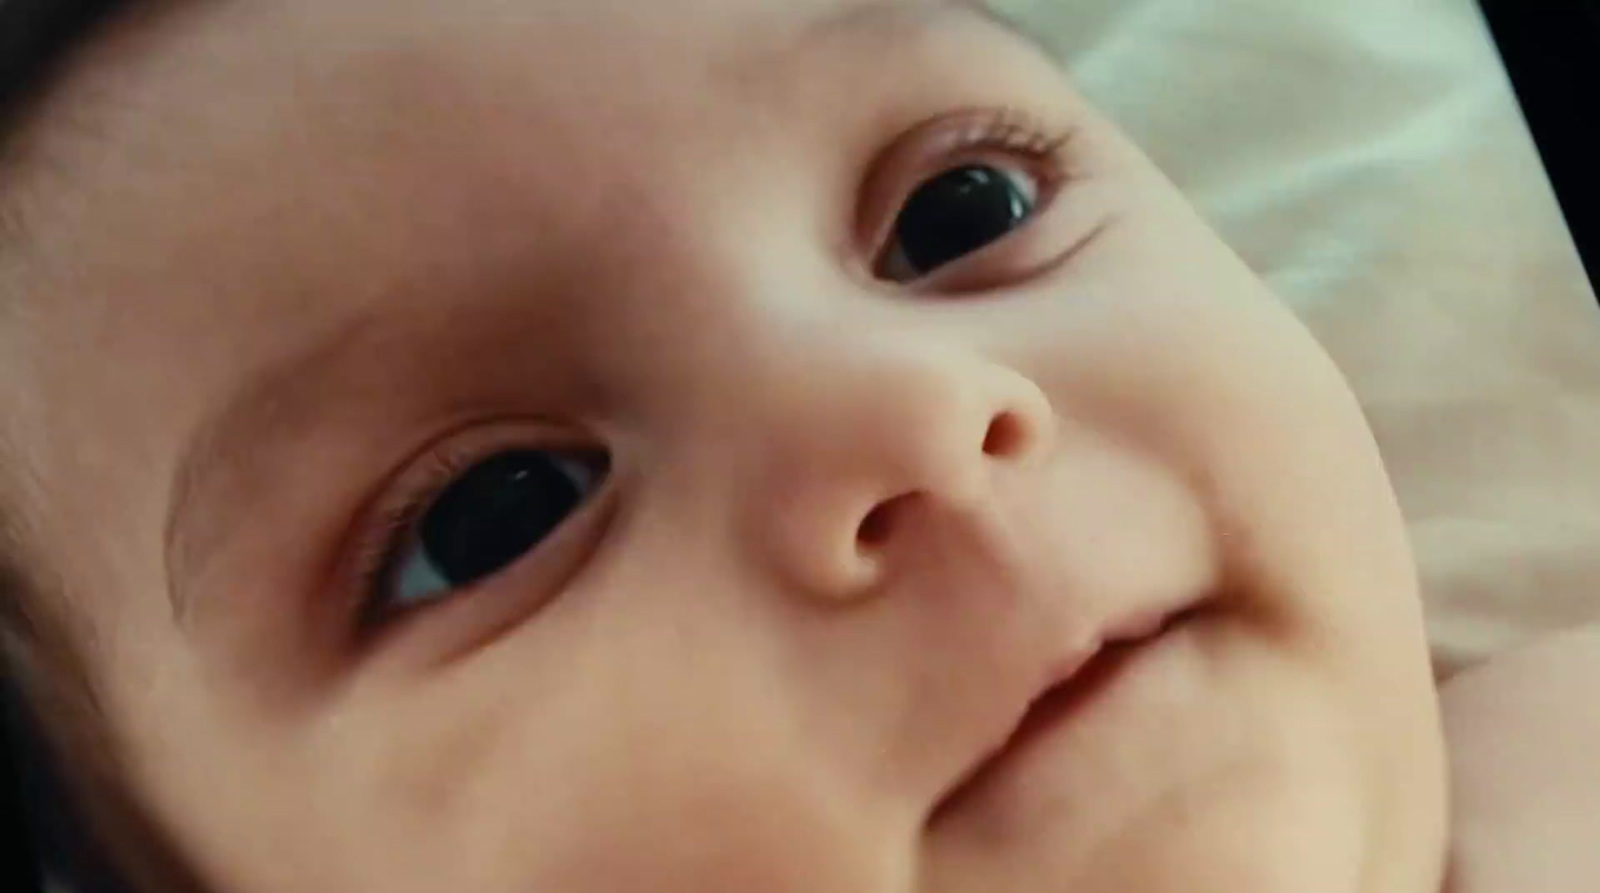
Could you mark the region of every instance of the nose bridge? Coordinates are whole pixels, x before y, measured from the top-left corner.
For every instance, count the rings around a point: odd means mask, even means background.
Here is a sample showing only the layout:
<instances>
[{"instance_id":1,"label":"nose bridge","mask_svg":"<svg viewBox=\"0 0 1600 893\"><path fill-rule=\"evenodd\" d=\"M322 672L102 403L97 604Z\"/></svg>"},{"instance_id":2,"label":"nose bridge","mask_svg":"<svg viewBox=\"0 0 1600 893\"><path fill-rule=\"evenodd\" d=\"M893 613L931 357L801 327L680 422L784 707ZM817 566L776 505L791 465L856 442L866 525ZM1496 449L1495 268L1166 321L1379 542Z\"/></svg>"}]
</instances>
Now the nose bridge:
<instances>
[{"instance_id":1,"label":"nose bridge","mask_svg":"<svg viewBox=\"0 0 1600 893\"><path fill-rule=\"evenodd\" d=\"M870 590L882 573L893 542L926 525L906 523L908 513L970 516L985 511L998 467L1023 461L1050 438L1052 412L1043 394L1027 377L966 347L939 339L855 331L795 343L784 359L770 362L765 413L764 481L752 493L753 525L765 550L792 584L807 592L841 599Z\"/></svg>"}]
</instances>

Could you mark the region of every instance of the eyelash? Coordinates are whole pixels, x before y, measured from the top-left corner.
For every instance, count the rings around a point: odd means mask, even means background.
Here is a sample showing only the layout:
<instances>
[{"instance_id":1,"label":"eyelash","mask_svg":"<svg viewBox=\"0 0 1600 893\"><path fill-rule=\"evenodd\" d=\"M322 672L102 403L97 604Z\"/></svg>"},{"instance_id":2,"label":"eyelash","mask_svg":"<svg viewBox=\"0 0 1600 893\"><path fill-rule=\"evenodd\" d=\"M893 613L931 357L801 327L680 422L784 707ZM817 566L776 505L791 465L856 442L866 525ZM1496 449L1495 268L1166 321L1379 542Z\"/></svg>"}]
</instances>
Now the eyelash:
<instances>
[{"instance_id":1,"label":"eyelash","mask_svg":"<svg viewBox=\"0 0 1600 893\"><path fill-rule=\"evenodd\" d=\"M932 178L965 164L1001 156L1013 164L1019 164L1038 180L1040 208L1053 199L1071 173L1066 150L1075 132L1061 125L1050 126L1031 113L1010 106L992 109L975 108L941 116L910 129L888 156L889 162L869 176L864 212L871 215L859 223L858 236L869 251L868 261L874 270L891 234L901 206L915 189ZM894 161L908 151L914 155L910 173L904 172L908 164ZM931 141L939 143L932 151L924 147ZM899 147L910 141L909 150Z\"/></svg>"},{"instance_id":2,"label":"eyelash","mask_svg":"<svg viewBox=\"0 0 1600 893\"><path fill-rule=\"evenodd\" d=\"M380 588L390 581L403 551L411 546L415 529L439 497L454 480L487 455L485 451L457 448L429 451L420 468L416 466L404 473L408 479L421 475L421 482L397 491L402 495L379 503L353 552L354 614L358 631L371 631L394 617L380 613Z\"/></svg>"},{"instance_id":3,"label":"eyelash","mask_svg":"<svg viewBox=\"0 0 1600 893\"><path fill-rule=\"evenodd\" d=\"M974 129L961 137L954 152L995 151L1018 153L1032 161L1050 164L1051 169L1047 173L1059 177L1065 177L1063 150L1072 135L1070 130L1049 128L1028 113L1014 109L1000 109L980 114Z\"/></svg>"}]
</instances>

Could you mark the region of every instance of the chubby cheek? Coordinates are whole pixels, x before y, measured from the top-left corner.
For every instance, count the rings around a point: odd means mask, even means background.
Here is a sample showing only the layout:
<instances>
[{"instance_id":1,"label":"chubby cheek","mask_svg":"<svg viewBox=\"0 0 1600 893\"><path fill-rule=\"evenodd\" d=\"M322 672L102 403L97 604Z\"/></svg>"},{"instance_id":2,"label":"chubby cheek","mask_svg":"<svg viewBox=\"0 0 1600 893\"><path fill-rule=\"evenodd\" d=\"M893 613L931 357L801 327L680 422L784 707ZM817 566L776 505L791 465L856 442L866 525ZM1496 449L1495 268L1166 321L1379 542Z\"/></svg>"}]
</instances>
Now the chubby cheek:
<instances>
[{"instance_id":1,"label":"chubby cheek","mask_svg":"<svg viewBox=\"0 0 1600 893\"><path fill-rule=\"evenodd\" d=\"M1205 502L1230 571L1262 615L1301 632L1356 637L1383 621L1414 626L1420 620L1403 521L1361 409L1336 367L1284 304L1177 198L1157 189L1148 202L1116 223L1084 258L1072 281L1039 312L1060 316L1035 328L1061 336L1048 343L1034 338L1022 363L1046 387L1059 412L1078 416L1118 440L1135 444L1184 476ZM1385 593L1381 598L1352 598L1366 592Z\"/></svg>"},{"instance_id":2,"label":"chubby cheek","mask_svg":"<svg viewBox=\"0 0 1600 893\"><path fill-rule=\"evenodd\" d=\"M577 797L541 814L527 826L545 835L542 840L507 841L503 864L533 873L522 877L536 889L694 893L710 890L763 890L805 893L818 890L874 890L903 888L908 869L906 840L885 840L886 821L851 811L846 801L826 796L822 785L805 786L805 767L794 763L795 754L767 764L758 757L732 754L720 761L692 751L668 748L634 760L650 763L624 769L616 780L587 779ZM535 865L528 865L529 844L541 853Z\"/></svg>"},{"instance_id":3,"label":"chubby cheek","mask_svg":"<svg viewBox=\"0 0 1600 893\"><path fill-rule=\"evenodd\" d=\"M301 845L354 889L519 891L530 890L637 891L883 889L900 869L885 831L899 825L858 801L764 701L711 657L700 667L649 660L647 644L628 656L613 651L606 660L573 654L559 681L553 681L521 644L513 644L427 689L372 701L332 722L305 755L312 763L320 824Z\"/></svg>"}]
</instances>

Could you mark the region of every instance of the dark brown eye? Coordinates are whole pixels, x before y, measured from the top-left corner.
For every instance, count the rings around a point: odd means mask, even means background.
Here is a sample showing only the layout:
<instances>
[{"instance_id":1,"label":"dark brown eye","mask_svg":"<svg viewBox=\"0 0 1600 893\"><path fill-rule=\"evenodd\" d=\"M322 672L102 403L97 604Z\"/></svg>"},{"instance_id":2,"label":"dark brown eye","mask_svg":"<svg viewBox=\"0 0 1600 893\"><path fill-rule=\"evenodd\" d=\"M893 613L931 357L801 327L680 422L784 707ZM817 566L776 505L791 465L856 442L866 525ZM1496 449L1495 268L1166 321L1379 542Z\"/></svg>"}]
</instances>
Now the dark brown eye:
<instances>
[{"instance_id":1,"label":"dark brown eye","mask_svg":"<svg viewBox=\"0 0 1600 893\"><path fill-rule=\"evenodd\" d=\"M417 606L498 573L531 551L555 531L587 500L608 474L609 460L604 452L561 452L545 450L516 450L495 455L474 466L445 488L425 514L379 584L370 609L380 612Z\"/></svg>"},{"instance_id":2,"label":"dark brown eye","mask_svg":"<svg viewBox=\"0 0 1600 893\"><path fill-rule=\"evenodd\" d=\"M1040 187L1030 175L989 164L972 164L950 169L922 183L908 198L898 214L877 269L878 276L894 282L913 282L1002 238L1027 223L1038 210Z\"/></svg>"}]
</instances>

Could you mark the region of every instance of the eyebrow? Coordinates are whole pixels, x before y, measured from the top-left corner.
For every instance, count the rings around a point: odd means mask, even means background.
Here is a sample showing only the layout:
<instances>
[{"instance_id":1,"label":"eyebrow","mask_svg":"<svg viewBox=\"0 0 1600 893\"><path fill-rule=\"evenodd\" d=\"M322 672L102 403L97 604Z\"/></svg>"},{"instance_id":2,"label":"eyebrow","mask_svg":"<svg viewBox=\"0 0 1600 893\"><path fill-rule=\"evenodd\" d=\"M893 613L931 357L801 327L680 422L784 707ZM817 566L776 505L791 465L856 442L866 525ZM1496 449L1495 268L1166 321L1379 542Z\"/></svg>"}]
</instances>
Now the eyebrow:
<instances>
[{"instance_id":1,"label":"eyebrow","mask_svg":"<svg viewBox=\"0 0 1600 893\"><path fill-rule=\"evenodd\" d=\"M230 476L242 473L276 442L295 442L318 417L314 407L336 401L321 386L347 368L351 362L370 353L380 316L370 308L330 331L322 332L290 356L252 374L215 413L204 420L192 435L173 475L164 543L169 598L175 619L183 621L192 601L179 570L202 565L209 555L229 538L231 532L226 522L218 524L211 507Z\"/></svg>"},{"instance_id":2,"label":"eyebrow","mask_svg":"<svg viewBox=\"0 0 1600 893\"><path fill-rule=\"evenodd\" d=\"M255 371L214 414L203 420L180 455L170 489L164 541L169 600L175 620L181 625L192 606L192 594L178 571L203 565L209 555L230 539L238 500L225 503L220 512L212 508L224 482L284 443L293 443L317 425L345 388L331 388L329 382L347 381L352 368L388 354L380 300L337 327L313 337L304 346L268 367ZM1003 30L1053 58L1053 53L1046 39L979 0L876 0L852 5L807 25L802 41L830 41L888 27L894 34L917 33L955 18L975 20Z\"/></svg>"}]
</instances>

